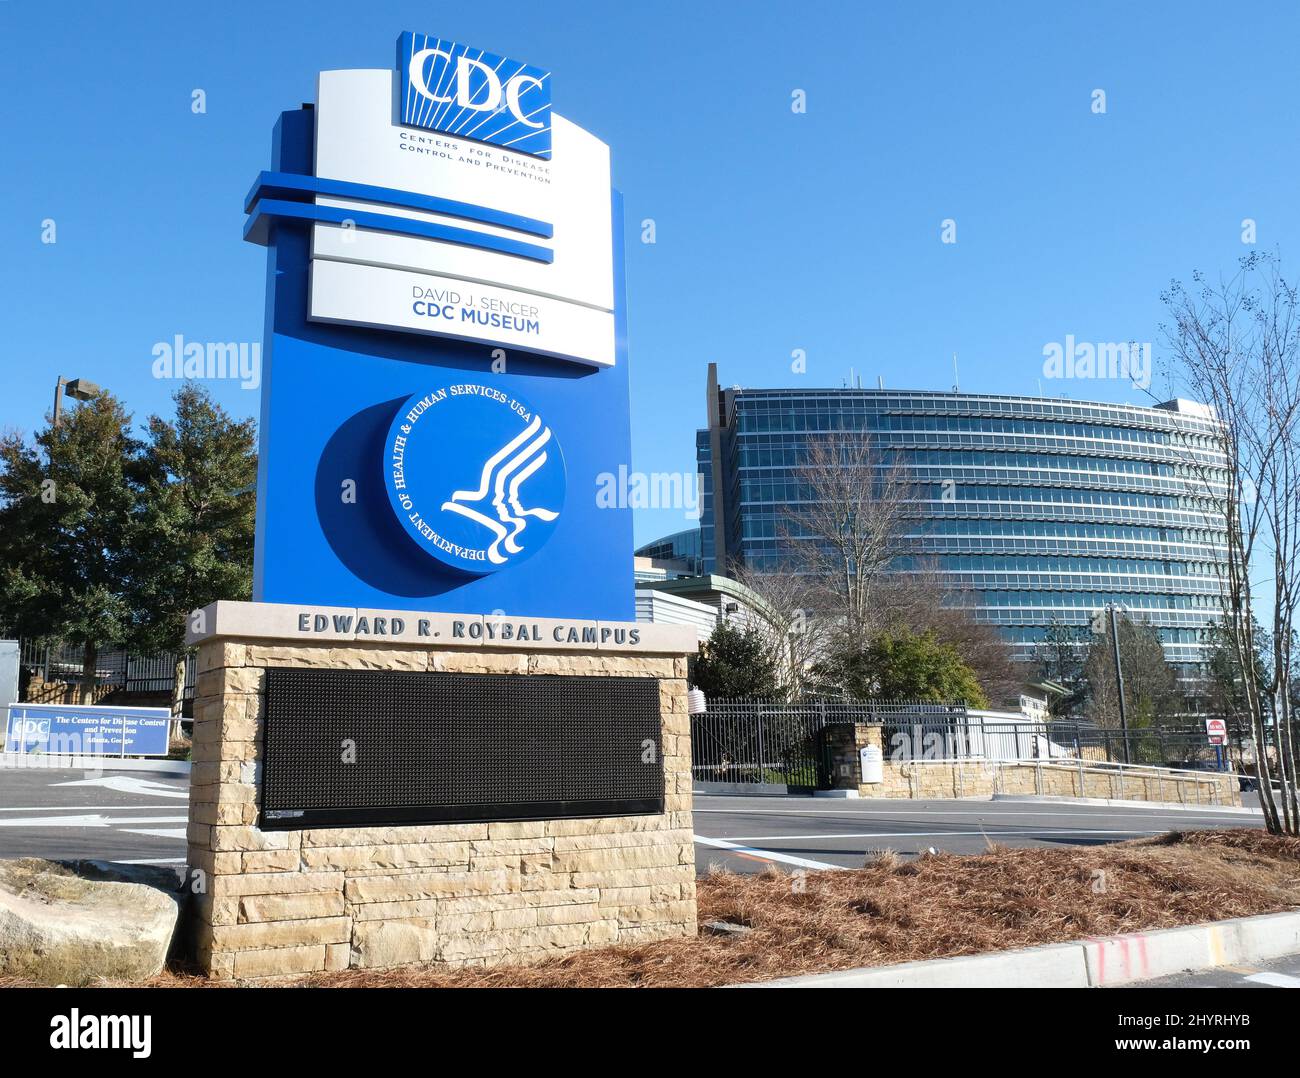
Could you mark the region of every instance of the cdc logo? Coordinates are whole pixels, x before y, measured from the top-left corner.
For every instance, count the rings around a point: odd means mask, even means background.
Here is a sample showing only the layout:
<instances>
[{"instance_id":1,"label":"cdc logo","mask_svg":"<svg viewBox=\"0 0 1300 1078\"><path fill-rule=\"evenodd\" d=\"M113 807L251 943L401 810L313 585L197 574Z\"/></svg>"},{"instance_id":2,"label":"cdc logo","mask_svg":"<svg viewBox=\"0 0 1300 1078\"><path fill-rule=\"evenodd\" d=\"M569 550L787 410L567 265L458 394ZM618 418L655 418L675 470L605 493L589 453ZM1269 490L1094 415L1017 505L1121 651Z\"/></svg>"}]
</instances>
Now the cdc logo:
<instances>
[{"instance_id":1,"label":"cdc logo","mask_svg":"<svg viewBox=\"0 0 1300 1078\"><path fill-rule=\"evenodd\" d=\"M11 714L6 740L6 751L25 751L33 745L42 745L48 743L50 738L50 719L46 717L30 717L20 714L15 716Z\"/></svg>"},{"instance_id":2,"label":"cdc logo","mask_svg":"<svg viewBox=\"0 0 1300 1078\"><path fill-rule=\"evenodd\" d=\"M407 32L398 39L401 123L488 143L547 159L551 157L551 106L550 73L510 59L439 39Z\"/></svg>"},{"instance_id":3,"label":"cdc logo","mask_svg":"<svg viewBox=\"0 0 1300 1078\"><path fill-rule=\"evenodd\" d=\"M386 486L391 506L404 530L424 551L449 567L476 574L496 572L533 554L550 538L562 511L567 486L563 456L554 432L530 404L496 387L474 383L449 384L405 400L392 423L387 436Z\"/></svg>"}]
</instances>

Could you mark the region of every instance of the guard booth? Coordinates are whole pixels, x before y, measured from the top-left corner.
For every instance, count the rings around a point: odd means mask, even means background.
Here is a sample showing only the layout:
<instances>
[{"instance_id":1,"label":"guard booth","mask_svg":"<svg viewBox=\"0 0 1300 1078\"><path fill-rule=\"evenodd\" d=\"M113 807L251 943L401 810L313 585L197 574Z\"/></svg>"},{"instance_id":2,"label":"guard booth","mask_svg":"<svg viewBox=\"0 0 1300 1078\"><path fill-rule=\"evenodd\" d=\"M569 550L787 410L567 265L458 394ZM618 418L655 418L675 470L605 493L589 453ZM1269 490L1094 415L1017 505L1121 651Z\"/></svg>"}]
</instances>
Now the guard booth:
<instances>
[{"instance_id":1,"label":"guard booth","mask_svg":"<svg viewBox=\"0 0 1300 1078\"><path fill-rule=\"evenodd\" d=\"M19 642L15 640L0 640L0 708L19 701L19 665L20 653Z\"/></svg>"}]
</instances>

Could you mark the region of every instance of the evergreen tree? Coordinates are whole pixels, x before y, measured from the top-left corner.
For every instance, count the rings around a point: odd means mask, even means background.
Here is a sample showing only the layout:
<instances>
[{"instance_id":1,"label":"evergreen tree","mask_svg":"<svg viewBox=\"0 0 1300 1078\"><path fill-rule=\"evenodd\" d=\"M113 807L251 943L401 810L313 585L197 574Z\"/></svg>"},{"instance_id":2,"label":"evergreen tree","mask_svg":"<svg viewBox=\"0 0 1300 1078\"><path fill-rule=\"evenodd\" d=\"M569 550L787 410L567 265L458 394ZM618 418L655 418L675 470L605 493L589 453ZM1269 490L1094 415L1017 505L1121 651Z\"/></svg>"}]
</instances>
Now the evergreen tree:
<instances>
[{"instance_id":1,"label":"evergreen tree","mask_svg":"<svg viewBox=\"0 0 1300 1078\"><path fill-rule=\"evenodd\" d=\"M175 421L152 416L142 459L145 482L139 512L134 523L131 644L141 650L178 652L172 712L179 717L183 695L185 666L184 641L187 614L216 600L247 600L251 593L256 477L255 425L253 420L234 421L199 384L187 383L175 395Z\"/></svg>"},{"instance_id":2,"label":"evergreen tree","mask_svg":"<svg viewBox=\"0 0 1300 1078\"><path fill-rule=\"evenodd\" d=\"M694 662L691 680L694 686L705 693L706 698L772 697L778 693L777 670L763 636L751 627L739 628L726 619L720 620Z\"/></svg>"},{"instance_id":3,"label":"evergreen tree","mask_svg":"<svg viewBox=\"0 0 1300 1078\"><path fill-rule=\"evenodd\" d=\"M1036 657L1040 673L1044 679L1062 685L1067 691L1066 695L1049 701L1049 710L1054 717L1069 716L1081 711L1087 696L1087 682L1084 675L1085 662L1091 643L1086 628L1069 625L1054 617L1045 631L1043 640L1036 646Z\"/></svg>"},{"instance_id":4,"label":"evergreen tree","mask_svg":"<svg viewBox=\"0 0 1300 1078\"><path fill-rule=\"evenodd\" d=\"M142 489L138 441L132 436L130 417L111 394L102 392L79 407L65 410L58 428L48 425L30 442L20 434L0 436L0 623L16 635L78 644L82 652L82 702L92 702L99 650L123 639L132 618L122 583L131 577L128 538Z\"/></svg>"},{"instance_id":5,"label":"evergreen tree","mask_svg":"<svg viewBox=\"0 0 1300 1078\"><path fill-rule=\"evenodd\" d=\"M990 706L975 674L952 645L940 641L933 631L915 633L905 629L883 631L876 635L865 650L848 650L824 665L819 672L850 698L859 699L924 701L938 703L964 703L979 710Z\"/></svg>"},{"instance_id":6,"label":"evergreen tree","mask_svg":"<svg viewBox=\"0 0 1300 1078\"><path fill-rule=\"evenodd\" d=\"M1174 668L1167 662L1158 630L1145 621L1132 619L1126 614L1118 614L1117 618L1121 667L1123 672L1125 712L1129 727L1134 729L1149 726L1176 713L1183 704ZM1088 705L1090 716L1099 726L1116 728L1120 725L1118 693L1110 617L1103 617L1103 631L1095 635L1088 651L1084 666L1084 675L1088 688Z\"/></svg>"}]
</instances>

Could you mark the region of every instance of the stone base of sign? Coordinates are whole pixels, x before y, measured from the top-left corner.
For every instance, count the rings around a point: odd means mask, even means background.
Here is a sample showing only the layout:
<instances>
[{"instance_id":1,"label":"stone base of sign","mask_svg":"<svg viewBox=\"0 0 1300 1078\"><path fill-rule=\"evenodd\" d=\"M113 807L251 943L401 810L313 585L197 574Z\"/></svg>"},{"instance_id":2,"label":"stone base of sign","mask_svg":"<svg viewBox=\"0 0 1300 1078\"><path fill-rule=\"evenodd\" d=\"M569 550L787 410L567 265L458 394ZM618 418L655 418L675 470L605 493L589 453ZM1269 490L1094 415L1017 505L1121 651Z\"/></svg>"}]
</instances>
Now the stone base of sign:
<instances>
[{"instance_id":1,"label":"stone base of sign","mask_svg":"<svg viewBox=\"0 0 1300 1078\"><path fill-rule=\"evenodd\" d=\"M1196 772L1150 767L1111 767L1102 750L1085 749L1085 759L1061 758L1050 760L997 761L972 758L964 760L891 760L885 756L881 783L862 783L859 750L869 746L883 750L881 725L844 723L827 726L827 740L834 788L857 791L861 798L939 799L991 797L995 795L1036 795L1240 807L1241 801L1237 776L1231 772Z\"/></svg>"},{"instance_id":2,"label":"stone base of sign","mask_svg":"<svg viewBox=\"0 0 1300 1078\"><path fill-rule=\"evenodd\" d=\"M442 629L408 639L339 639L333 612L326 611L332 640L312 639L319 609L221 603L195 614L198 652L188 839L190 868L205 890L195 896L193 934L199 965L217 979L255 979L421 963L444 967L535 961L586 947L688 936L696 933L695 859L692 830L690 729L686 703L686 653L694 650L694 631L658 626L587 623L527 619L541 637L526 644L486 643L489 632L462 633L465 619L393 612L412 635L421 619ZM658 678L660 688L665 796L663 814L622 817L265 831L257 827L265 670L274 666L499 674L553 673ZM597 625L596 643L574 648L567 630Z\"/></svg>"}]
</instances>

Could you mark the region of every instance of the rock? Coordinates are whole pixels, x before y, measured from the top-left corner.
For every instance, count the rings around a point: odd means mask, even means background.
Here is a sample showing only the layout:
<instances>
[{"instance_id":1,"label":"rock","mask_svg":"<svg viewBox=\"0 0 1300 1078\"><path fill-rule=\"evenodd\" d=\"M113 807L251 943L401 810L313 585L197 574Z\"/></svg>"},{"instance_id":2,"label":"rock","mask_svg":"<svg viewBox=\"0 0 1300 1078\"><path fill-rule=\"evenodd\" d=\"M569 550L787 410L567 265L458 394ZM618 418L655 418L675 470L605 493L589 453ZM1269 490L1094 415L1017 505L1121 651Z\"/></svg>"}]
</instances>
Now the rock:
<instances>
[{"instance_id":1,"label":"rock","mask_svg":"<svg viewBox=\"0 0 1300 1078\"><path fill-rule=\"evenodd\" d=\"M174 872L143 866L121 866L100 862L57 862L34 858L0 860L0 974L47 984L84 985L101 978L132 980L152 977L163 970L180 909L179 883Z\"/></svg>"},{"instance_id":2,"label":"rock","mask_svg":"<svg viewBox=\"0 0 1300 1078\"><path fill-rule=\"evenodd\" d=\"M752 927L725 921L711 921L700 924L699 928L700 932L728 938L734 938L746 935L752 931Z\"/></svg>"},{"instance_id":3,"label":"rock","mask_svg":"<svg viewBox=\"0 0 1300 1078\"><path fill-rule=\"evenodd\" d=\"M172 893L180 892L185 879L185 866L174 866L139 864L124 864L99 860L65 860L51 863L71 869L75 874L89 880L99 880L111 882L141 884Z\"/></svg>"}]
</instances>

